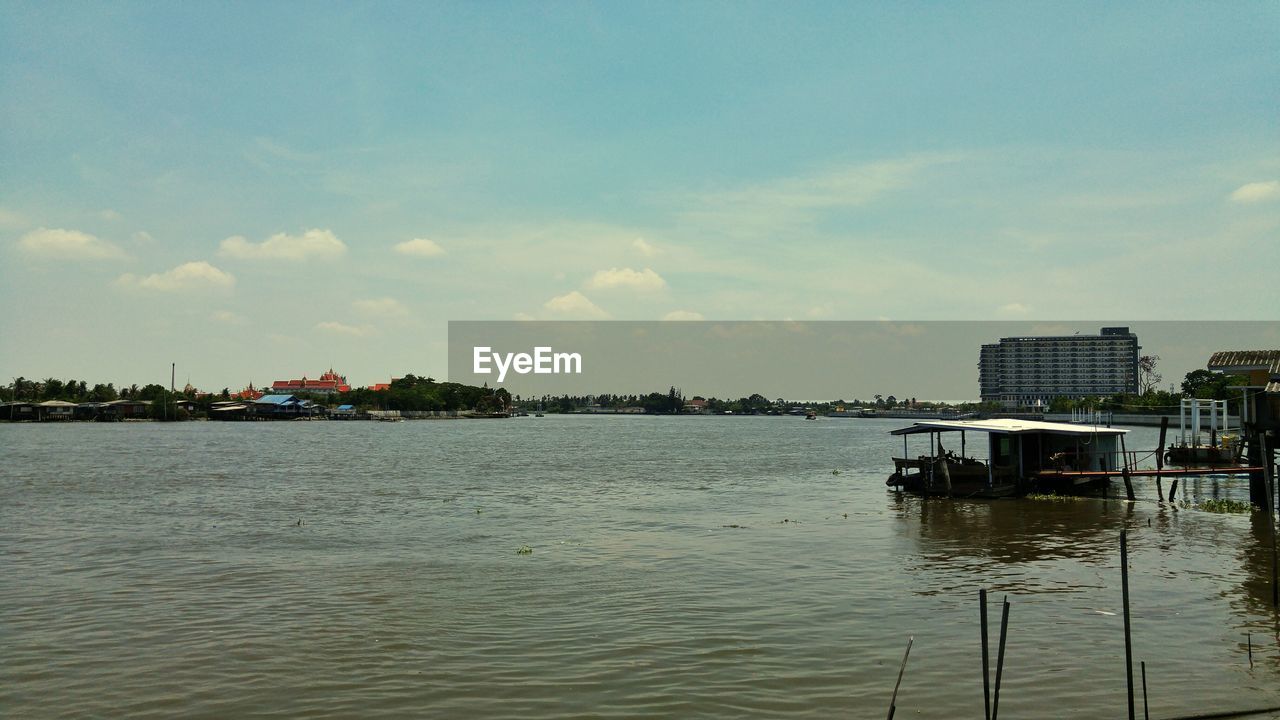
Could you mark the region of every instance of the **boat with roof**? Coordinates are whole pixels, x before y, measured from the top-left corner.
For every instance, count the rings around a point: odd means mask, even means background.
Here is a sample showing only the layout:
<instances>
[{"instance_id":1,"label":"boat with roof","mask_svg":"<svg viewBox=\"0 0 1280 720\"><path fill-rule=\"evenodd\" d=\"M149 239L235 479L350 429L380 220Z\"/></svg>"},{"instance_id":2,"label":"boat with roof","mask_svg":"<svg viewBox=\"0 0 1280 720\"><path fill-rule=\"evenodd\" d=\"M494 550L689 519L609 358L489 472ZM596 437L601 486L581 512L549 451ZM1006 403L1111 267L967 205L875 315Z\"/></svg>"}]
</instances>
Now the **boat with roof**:
<instances>
[{"instance_id":1,"label":"boat with roof","mask_svg":"<svg viewBox=\"0 0 1280 720\"><path fill-rule=\"evenodd\" d=\"M1124 464L1123 429L1018 419L990 419L982 420L923 420L890 432L903 440L902 456L892 458L895 468L885 484L907 492L965 497L999 497L1023 495L1030 492L1090 491L1107 488L1111 473ZM912 452L909 439L927 437L929 444ZM981 436L981 442L969 443L970 434Z\"/></svg>"}]
</instances>

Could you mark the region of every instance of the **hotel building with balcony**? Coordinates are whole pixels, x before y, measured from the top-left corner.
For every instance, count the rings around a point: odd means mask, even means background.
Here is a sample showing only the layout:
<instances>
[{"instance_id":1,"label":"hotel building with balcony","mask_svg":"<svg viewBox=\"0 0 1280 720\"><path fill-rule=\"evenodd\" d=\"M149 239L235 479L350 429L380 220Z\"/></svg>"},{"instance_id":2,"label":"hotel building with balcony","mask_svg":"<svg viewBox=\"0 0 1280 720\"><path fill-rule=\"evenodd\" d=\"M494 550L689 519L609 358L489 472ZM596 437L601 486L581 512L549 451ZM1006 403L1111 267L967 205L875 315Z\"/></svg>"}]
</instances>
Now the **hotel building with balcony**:
<instances>
[{"instance_id":1,"label":"hotel building with balcony","mask_svg":"<svg viewBox=\"0 0 1280 720\"><path fill-rule=\"evenodd\" d=\"M1138 364L1140 347L1137 336L1126 327L1103 327L1098 335L1080 335L1005 337L997 343L984 344L981 349L979 363L980 396L983 402L997 402L1007 409L1025 408L1046 409L1053 399L1063 397L1076 399L1138 392Z\"/></svg>"}]
</instances>

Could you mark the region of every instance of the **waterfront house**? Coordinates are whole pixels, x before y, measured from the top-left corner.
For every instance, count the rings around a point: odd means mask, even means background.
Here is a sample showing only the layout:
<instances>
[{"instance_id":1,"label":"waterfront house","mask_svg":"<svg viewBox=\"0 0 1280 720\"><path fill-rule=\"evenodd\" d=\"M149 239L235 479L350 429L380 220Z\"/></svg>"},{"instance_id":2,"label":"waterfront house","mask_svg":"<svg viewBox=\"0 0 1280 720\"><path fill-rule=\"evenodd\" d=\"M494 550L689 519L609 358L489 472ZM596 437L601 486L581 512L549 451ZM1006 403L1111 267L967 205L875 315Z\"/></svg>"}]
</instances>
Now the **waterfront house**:
<instances>
[{"instance_id":1,"label":"waterfront house","mask_svg":"<svg viewBox=\"0 0 1280 720\"><path fill-rule=\"evenodd\" d=\"M115 421L127 419L144 419L150 417L151 401L133 400L126 399L102 402L85 402L76 406L74 413L76 419L91 421Z\"/></svg>"},{"instance_id":2,"label":"waterfront house","mask_svg":"<svg viewBox=\"0 0 1280 720\"><path fill-rule=\"evenodd\" d=\"M357 415L357 410L355 406L350 404L343 404L334 409L330 414L331 419L336 419L347 420L356 419Z\"/></svg>"},{"instance_id":3,"label":"waterfront house","mask_svg":"<svg viewBox=\"0 0 1280 720\"><path fill-rule=\"evenodd\" d=\"M293 395L273 394L260 397L252 403L252 412L255 417L263 419L294 419L302 417L310 417L320 413L321 409L309 400L302 400Z\"/></svg>"},{"instance_id":4,"label":"waterfront house","mask_svg":"<svg viewBox=\"0 0 1280 720\"><path fill-rule=\"evenodd\" d=\"M41 421L65 421L73 419L77 404L65 401L57 400L51 400L37 404L36 409L37 419Z\"/></svg>"},{"instance_id":5,"label":"waterfront house","mask_svg":"<svg viewBox=\"0 0 1280 720\"><path fill-rule=\"evenodd\" d=\"M1207 370L1245 376L1247 380L1245 385L1240 387L1245 401L1242 405L1240 418L1242 423L1251 423L1261 430L1280 431L1280 350L1219 351L1212 355L1207 365Z\"/></svg>"},{"instance_id":6,"label":"waterfront house","mask_svg":"<svg viewBox=\"0 0 1280 720\"><path fill-rule=\"evenodd\" d=\"M122 420L150 418L151 412L151 401L127 399L122 399L107 403L109 413L113 419Z\"/></svg>"},{"instance_id":7,"label":"waterfront house","mask_svg":"<svg viewBox=\"0 0 1280 720\"><path fill-rule=\"evenodd\" d=\"M30 421L36 419L36 415L35 404L31 402L14 401L10 402L0 403L0 419L12 421Z\"/></svg>"},{"instance_id":8,"label":"waterfront house","mask_svg":"<svg viewBox=\"0 0 1280 720\"><path fill-rule=\"evenodd\" d=\"M108 404L107 402L84 402L78 404L74 412L75 419L89 421L97 420L101 416Z\"/></svg>"},{"instance_id":9,"label":"waterfront house","mask_svg":"<svg viewBox=\"0 0 1280 720\"><path fill-rule=\"evenodd\" d=\"M248 419L251 404L237 401L219 401L211 404L208 414L208 419L214 421L244 420Z\"/></svg>"},{"instance_id":10,"label":"waterfront house","mask_svg":"<svg viewBox=\"0 0 1280 720\"><path fill-rule=\"evenodd\" d=\"M704 398L696 396L685 403L682 411L688 414L706 414L708 411L708 401Z\"/></svg>"}]
</instances>

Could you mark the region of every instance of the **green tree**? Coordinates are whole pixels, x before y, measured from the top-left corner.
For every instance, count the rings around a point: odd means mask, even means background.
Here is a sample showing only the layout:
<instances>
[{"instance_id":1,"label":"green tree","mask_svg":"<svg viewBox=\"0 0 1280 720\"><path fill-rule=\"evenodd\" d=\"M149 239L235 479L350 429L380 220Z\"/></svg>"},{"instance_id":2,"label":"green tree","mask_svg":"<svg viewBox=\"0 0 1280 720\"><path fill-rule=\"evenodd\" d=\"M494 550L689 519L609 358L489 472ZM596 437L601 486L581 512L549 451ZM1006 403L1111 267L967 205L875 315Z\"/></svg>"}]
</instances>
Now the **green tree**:
<instances>
[{"instance_id":1,"label":"green tree","mask_svg":"<svg viewBox=\"0 0 1280 720\"><path fill-rule=\"evenodd\" d=\"M1203 370L1195 370L1186 374L1181 384L1181 389L1184 396L1205 399L1233 399L1239 396L1239 391L1235 388L1247 384L1247 378L1237 375L1231 375Z\"/></svg>"}]
</instances>

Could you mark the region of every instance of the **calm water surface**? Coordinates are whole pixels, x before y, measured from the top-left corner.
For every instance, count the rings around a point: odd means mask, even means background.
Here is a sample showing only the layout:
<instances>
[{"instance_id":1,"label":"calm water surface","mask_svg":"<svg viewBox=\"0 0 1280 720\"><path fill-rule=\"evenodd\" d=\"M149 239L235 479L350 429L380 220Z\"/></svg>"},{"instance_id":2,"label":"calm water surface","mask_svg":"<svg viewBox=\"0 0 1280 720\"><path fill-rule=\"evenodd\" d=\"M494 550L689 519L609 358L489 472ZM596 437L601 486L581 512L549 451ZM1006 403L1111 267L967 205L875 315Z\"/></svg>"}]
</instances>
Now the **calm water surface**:
<instances>
[{"instance_id":1,"label":"calm water surface","mask_svg":"<svg viewBox=\"0 0 1280 720\"><path fill-rule=\"evenodd\" d=\"M982 717L977 588L990 588L994 629L1002 595L1013 603L1000 717L1119 717L1126 708L1117 538L1122 527L1130 530L1135 661L1147 661L1152 717L1280 705L1280 638L1270 605L1268 537L1262 515L1218 515L1143 502L943 501L894 496L883 484L901 442L886 433L902 421L548 416L486 422L0 425L0 713L8 717L285 717L604 718L883 717L908 635L916 639L899 697L899 717ZM1247 481L1219 478L1192 484L1197 497L1247 498ZM1129 448L1155 447L1155 429L1133 429ZM1253 635L1254 665L1246 657L1246 632ZM1139 484L1139 496L1153 501L1155 489Z\"/></svg>"}]
</instances>

